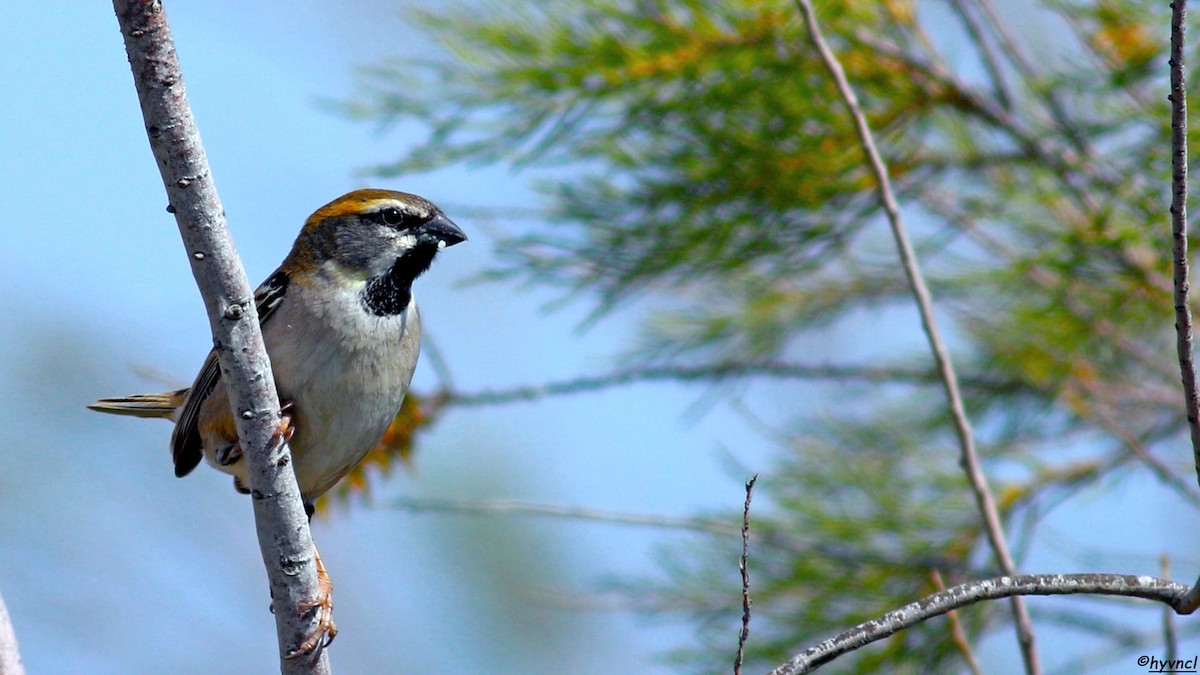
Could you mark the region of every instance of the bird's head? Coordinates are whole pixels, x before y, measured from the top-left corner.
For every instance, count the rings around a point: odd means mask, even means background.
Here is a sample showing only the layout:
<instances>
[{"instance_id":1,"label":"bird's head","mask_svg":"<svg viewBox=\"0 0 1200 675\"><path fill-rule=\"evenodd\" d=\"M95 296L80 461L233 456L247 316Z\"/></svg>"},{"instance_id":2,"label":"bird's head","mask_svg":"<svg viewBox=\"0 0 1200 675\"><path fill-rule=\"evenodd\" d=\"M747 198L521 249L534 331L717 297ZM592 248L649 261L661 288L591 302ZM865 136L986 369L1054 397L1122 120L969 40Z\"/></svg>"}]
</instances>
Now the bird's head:
<instances>
[{"instance_id":1,"label":"bird's head","mask_svg":"<svg viewBox=\"0 0 1200 675\"><path fill-rule=\"evenodd\" d=\"M363 303L370 312L381 315L397 314L408 306L411 283L428 269L440 250L466 240L466 235L430 201L408 193L377 189L364 189L349 193L321 207L309 217L281 269L294 282L303 284L312 275L320 275L340 285L359 290Z\"/></svg>"},{"instance_id":2,"label":"bird's head","mask_svg":"<svg viewBox=\"0 0 1200 675\"><path fill-rule=\"evenodd\" d=\"M365 280L389 273L404 273L410 281L424 272L441 249L464 241L468 238L437 206L422 197L402 192L377 189L363 189L346 194L321 207L309 217L293 249L293 256L305 257L314 266L335 265L341 273Z\"/></svg>"}]
</instances>

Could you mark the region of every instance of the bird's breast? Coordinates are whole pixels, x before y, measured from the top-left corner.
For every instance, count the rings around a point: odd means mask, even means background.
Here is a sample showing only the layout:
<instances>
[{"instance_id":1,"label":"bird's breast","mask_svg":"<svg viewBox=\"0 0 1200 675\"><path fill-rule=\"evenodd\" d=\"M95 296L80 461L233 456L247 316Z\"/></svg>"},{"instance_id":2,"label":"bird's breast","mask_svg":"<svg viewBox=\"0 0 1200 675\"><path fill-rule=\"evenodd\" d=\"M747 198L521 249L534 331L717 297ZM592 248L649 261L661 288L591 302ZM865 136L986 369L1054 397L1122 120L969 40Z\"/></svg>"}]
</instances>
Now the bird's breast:
<instances>
[{"instance_id":1,"label":"bird's breast","mask_svg":"<svg viewBox=\"0 0 1200 675\"><path fill-rule=\"evenodd\" d=\"M414 301L400 314L384 316L366 313L353 287L334 293L314 293L312 288L292 284L287 297L262 330L281 400L294 403L293 420L296 430L290 445L297 477L304 499L311 501L327 491L377 444L398 410L411 381L419 353L420 321Z\"/></svg>"}]
</instances>

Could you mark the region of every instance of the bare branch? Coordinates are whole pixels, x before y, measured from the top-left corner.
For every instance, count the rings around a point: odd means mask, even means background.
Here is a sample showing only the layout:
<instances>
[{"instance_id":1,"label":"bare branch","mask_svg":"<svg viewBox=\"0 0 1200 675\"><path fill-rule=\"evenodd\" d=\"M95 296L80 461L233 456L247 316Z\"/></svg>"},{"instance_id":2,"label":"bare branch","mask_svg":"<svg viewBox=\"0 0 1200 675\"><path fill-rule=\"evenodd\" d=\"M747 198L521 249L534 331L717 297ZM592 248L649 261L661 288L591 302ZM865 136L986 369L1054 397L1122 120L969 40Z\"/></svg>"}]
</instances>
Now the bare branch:
<instances>
[{"instance_id":1,"label":"bare branch","mask_svg":"<svg viewBox=\"0 0 1200 675\"><path fill-rule=\"evenodd\" d=\"M1193 349L1192 318L1188 297L1189 281L1187 210L1187 107L1185 85L1184 51L1186 0L1175 0L1172 4L1170 75L1171 91L1172 200L1170 208L1172 222L1175 318L1177 337L1177 349L1187 416L1198 477L1200 480L1200 398L1197 393L1196 374Z\"/></svg>"},{"instance_id":2,"label":"bare branch","mask_svg":"<svg viewBox=\"0 0 1200 675\"><path fill-rule=\"evenodd\" d=\"M328 673L329 663L323 648L313 658L293 659L283 658L317 630L317 614L300 610L313 604L318 590L313 544L287 448L277 430L281 416L270 363L264 347L252 291L225 224L224 214L190 108L166 15L159 0L114 0L113 5L121 28L150 143L167 191L168 211L174 213L197 284L204 299L225 385L235 415L238 436L246 462L258 537L269 580L275 612L282 673Z\"/></svg>"},{"instance_id":3,"label":"bare branch","mask_svg":"<svg viewBox=\"0 0 1200 675\"><path fill-rule=\"evenodd\" d=\"M1174 0L1172 4L1170 59L1172 179L1172 201L1170 207L1173 243L1173 289L1177 351L1186 411L1198 480L1200 480L1200 398L1197 393L1196 374L1193 349L1192 318L1188 298L1189 282L1187 212L1187 110L1184 47L1186 32L1186 0ZM1188 596L1188 606L1192 611L1200 606L1200 580Z\"/></svg>"},{"instance_id":4,"label":"bare branch","mask_svg":"<svg viewBox=\"0 0 1200 675\"><path fill-rule=\"evenodd\" d=\"M20 654L18 644L13 626L2 597L0 597L0 675L24 675L25 671Z\"/></svg>"},{"instance_id":5,"label":"bare branch","mask_svg":"<svg viewBox=\"0 0 1200 675\"><path fill-rule=\"evenodd\" d=\"M744 504L741 533L742 539L742 550L739 562L742 586L742 625L739 635L737 651L734 664L734 675L740 675L743 662L745 645L749 636L749 627L752 602L750 596L750 585L748 569L748 550L749 546L750 510L753 489L758 477L757 473L746 482L745 487L746 496Z\"/></svg>"},{"instance_id":6,"label":"bare branch","mask_svg":"<svg viewBox=\"0 0 1200 675\"><path fill-rule=\"evenodd\" d=\"M1186 585L1147 576L1107 574L1042 574L1011 576L968 582L934 594L874 619L860 624L804 651L772 671L770 675L793 675L810 672L838 657L934 617L981 601L1029 595L1058 595L1091 594L1131 597L1161 602L1179 611L1189 589Z\"/></svg>"},{"instance_id":7,"label":"bare branch","mask_svg":"<svg viewBox=\"0 0 1200 675\"><path fill-rule=\"evenodd\" d=\"M948 401L950 414L961 446L961 461L975 496L989 541L1002 573L1015 576L1016 566L1009 551L1000 516L977 456L973 435L949 353L940 336L933 310L932 301L902 220L897 200L892 190L887 168L875 144L866 118L840 64L822 35L810 0L796 0L804 17L810 37L838 88L841 98L854 122L864 152L878 183L881 205L886 214L896 242L901 262L913 294ZM1032 624L1025 603L1014 595L1012 603L1018 637L1027 673L1031 675L1040 672Z\"/></svg>"}]
</instances>

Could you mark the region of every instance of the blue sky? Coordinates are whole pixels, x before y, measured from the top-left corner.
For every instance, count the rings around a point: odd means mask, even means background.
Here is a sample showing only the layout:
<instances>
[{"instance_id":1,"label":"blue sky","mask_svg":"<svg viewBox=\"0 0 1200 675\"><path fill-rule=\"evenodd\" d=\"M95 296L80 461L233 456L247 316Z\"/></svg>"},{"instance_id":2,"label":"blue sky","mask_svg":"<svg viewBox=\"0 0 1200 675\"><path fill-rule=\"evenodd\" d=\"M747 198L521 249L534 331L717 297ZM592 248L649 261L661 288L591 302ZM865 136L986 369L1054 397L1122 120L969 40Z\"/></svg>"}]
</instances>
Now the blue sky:
<instances>
[{"instance_id":1,"label":"blue sky","mask_svg":"<svg viewBox=\"0 0 1200 675\"><path fill-rule=\"evenodd\" d=\"M218 473L203 468L183 481L172 477L165 423L96 416L82 407L95 398L189 382L212 341L147 142L116 22L108 4L9 3L0 29L0 233L0 439L0 590L9 607L30 673L266 672L275 669L274 631L248 503ZM340 635L331 656L342 672L473 672L481 662L497 673L545 672L550 665L575 673L670 672L656 658L689 638L684 626L641 622L618 610L576 612L568 607L610 607L612 598L600 591L603 578L655 574L654 550L686 535L594 524L411 515L385 506L389 496L510 498L670 516L741 508L743 477L727 469L731 461L766 471L767 444L732 411L718 405L701 416L688 413L704 391L672 385L641 385L531 404L455 411L442 420L419 449L415 469L377 485L375 505L343 508L315 525L314 535L335 580ZM363 179L357 170L399 156L420 130L401 127L385 135L332 114L318 102L352 95L354 67L389 55L418 54L433 48L386 3L271 2L167 3L187 86L237 245L253 284L278 265L307 214L342 192L369 184L415 192L443 204L472 240L445 253L416 288L426 325L464 391L534 383L609 369L637 329L634 319L617 315L581 333L586 304L546 312L551 295L499 285L463 284L493 256L491 233L523 227L521 222L477 222L455 215L452 205L537 206L526 176L500 168L458 168L386 181ZM1127 572L1154 573L1159 551L1170 551L1183 578L1197 565L1194 536L1180 532L1179 505L1150 481L1138 477L1086 493L1058 511L1032 546L1027 570L1095 572L1094 537L1113 542L1104 560ZM813 386L756 385L754 408L761 418L788 421L798 408L817 415L825 402ZM1013 648L1006 631L981 645L1000 664ZM418 370L415 388L428 391L436 381L426 361ZM920 344L914 321L887 338ZM1042 635L1053 651L1071 646L1067 635ZM738 595L735 558L731 558L728 590ZM513 649L532 637L541 650ZM513 560L512 546L533 554Z\"/></svg>"}]
</instances>

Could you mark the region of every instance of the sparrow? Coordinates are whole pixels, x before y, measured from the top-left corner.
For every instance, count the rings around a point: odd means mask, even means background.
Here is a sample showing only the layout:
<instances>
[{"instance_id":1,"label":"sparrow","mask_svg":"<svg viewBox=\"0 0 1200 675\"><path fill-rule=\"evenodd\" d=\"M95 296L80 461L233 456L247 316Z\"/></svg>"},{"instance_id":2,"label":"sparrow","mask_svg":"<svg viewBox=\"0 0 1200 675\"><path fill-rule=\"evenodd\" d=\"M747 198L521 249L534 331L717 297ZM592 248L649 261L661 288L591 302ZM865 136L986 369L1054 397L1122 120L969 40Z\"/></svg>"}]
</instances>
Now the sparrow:
<instances>
[{"instance_id":1,"label":"sparrow","mask_svg":"<svg viewBox=\"0 0 1200 675\"><path fill-rule=\"evenodd\" d=\"M348 193L317 209L307 220L283 263L255 292L256 308L284 414L281 431L288 439L295 473L306 512L311 520L315 501L355 467L380 440L399 410L414 373L419 354L421 324L411 284L430 267L440 250L467 240L465 233L429 201L416 195L380 189L364 189ZM191 387L170 392L99 399L88 407L101 412L174 421L170 443L176 477L186 476L203 460L233 478L235 489L248 494L247 472L215 350L209 353ZM332 618L332 582L314 546L319 588L317 602L303 610L320 609L319 628L288 656L295 657L327 645L338 632Z\"/></svg>"}]
</instances>

